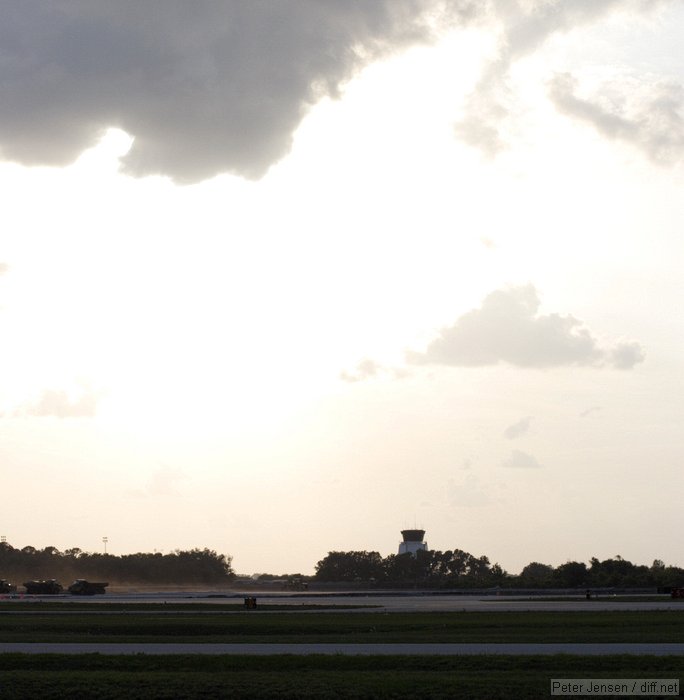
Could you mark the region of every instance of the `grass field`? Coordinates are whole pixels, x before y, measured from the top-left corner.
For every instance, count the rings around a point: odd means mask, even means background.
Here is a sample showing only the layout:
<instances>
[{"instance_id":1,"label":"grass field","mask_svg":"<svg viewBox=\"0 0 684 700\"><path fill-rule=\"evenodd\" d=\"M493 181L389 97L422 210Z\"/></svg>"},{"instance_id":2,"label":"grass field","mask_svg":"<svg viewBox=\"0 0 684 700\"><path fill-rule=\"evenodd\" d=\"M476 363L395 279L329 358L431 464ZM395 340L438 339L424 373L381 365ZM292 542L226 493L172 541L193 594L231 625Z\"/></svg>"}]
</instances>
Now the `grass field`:
<instances>
[{"instance_id":1,"label":"grass field","mask_svg":"<svg viewBox=\"0 0 684 700\"><path fill-rule=\"evenodd\" d=\"M477 657L383 656L170 656L42 655L0 654L0 699L85 697L114 698L408 698L536 699L550 697L550 678L684 678L684 657L481 656ZM79 609L50 603L41 611L31 604L30 611L0 607L0 641L91 642L336 642L355 643L408 642L684 642L684 618L679 611L641 612L610 611L582 612L393 613L369 612L309 612L229 611L224 607L198 610L196 606L150 606L133 614L124 610L81 604Z\"/></svg>"},{"instance_id":2,"label":"grass field","mask_svg":"<svg viewBox=\"0 0 684 700\"><path fill-rule=\"evenodd\" d=\"M684 659L677 657L644 658L623 656L595 657L556 656L552 657L358 657L292 656L258 657L183 656L165 657L70 656L54 655L39 657L9 654L0 656L0 696L5 700L36 698L51 700L65 697L133 700L231 698L416 698L468 698L472 700L524 700L550 697L550 678L680 678L684 673Z\"/></svg>"},{"instance_id":3,"label":"grass field","mask_svg":"<svg viewBox=\"0 0 684 700\"><path fill-rule=\"evenodd\" d=\"M92 607L88 610L63 614L59 609L37 613L22 612L0 613L0 642L95 642L328 643L334 642L351 643L413 642L423 643L514 642L684 642L684 616L678 611L517 612L423 613L338 612L294 613L247 611L231 614L215 610L200 612L190 606L184 611L148 611L131 614L121 611L103 611Z\"/></svg>"}]
</instances>

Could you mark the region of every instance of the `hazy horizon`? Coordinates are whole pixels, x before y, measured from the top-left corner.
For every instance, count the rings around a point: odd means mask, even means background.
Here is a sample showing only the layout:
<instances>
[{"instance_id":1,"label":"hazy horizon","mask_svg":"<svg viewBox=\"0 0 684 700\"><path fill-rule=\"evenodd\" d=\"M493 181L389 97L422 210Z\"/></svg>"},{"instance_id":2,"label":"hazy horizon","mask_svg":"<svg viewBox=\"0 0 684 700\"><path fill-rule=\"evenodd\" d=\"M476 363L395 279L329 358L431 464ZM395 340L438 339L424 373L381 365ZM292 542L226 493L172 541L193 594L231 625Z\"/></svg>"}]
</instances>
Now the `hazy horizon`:
<instances>
[{"instance_id":1,"label":"hazy horizon","mask_svg":"<svg viewBox=\"0 0 684 700\"><path fill-rule=\"evenodd\" d=\"M72 548L118 554L204 547L232 556L235 572L308 574L329 551L366 550L395 554L404 527L424 527L429 548L485 555L511 573L534 561L553 565L619 555L637 564L684 565L678 533L681 528L684 384L682 296L684 117L683 1L677 0L512 0L502 3L462 0L242 3L117 3L66 0L57 4L7 2L1 6L0 121L0 327L3 339L0 369L0 533L13 546Z\"/></svg>"}]
</instances>

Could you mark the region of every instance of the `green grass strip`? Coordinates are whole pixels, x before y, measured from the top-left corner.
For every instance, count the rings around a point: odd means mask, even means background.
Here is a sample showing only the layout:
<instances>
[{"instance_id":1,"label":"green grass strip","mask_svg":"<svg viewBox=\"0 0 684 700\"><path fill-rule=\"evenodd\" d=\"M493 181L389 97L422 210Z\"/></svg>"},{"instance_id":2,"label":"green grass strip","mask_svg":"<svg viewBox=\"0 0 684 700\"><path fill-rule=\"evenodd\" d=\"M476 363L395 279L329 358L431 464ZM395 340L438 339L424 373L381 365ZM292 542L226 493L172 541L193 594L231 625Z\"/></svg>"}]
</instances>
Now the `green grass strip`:
<instances>
[{"instance_id":1,"label":"green grass strip","mask_svg":"<svg viewBox=\"0 0 684 700\"><path fill-rule=\"evenodd\" d=\"M53 655L34 657L28 655L0 654L0 694L3 700L36 697L47 700L69 697L94 697L107 699L218 698L460 698L499 700L504 698L535 699L549 697L550 678L681 678L684 674L684 660L680 657L649 657L617 656L595 657L558 656L428 657L394 656L372 657L321 656L296 657L292 656L253 657L195 656L149 657L145 656Z\"/></svg>"},{"instance_id":2,"label":"green grass strip","mask_svg":"<svg viewBox=\"0 0 684 700\"><path fill-rule=\"evenodd\" d=\"M516 612L480 613L382 613L352 612L306 614L245 612L238 614L149 613L137 614L103 612L99 614L0 614L0 642L158 642L265 643L465 643L469 642L488 643L572 643L603 642L684 643L684 618L681 611Z\"/></svg>"}]
</instances>

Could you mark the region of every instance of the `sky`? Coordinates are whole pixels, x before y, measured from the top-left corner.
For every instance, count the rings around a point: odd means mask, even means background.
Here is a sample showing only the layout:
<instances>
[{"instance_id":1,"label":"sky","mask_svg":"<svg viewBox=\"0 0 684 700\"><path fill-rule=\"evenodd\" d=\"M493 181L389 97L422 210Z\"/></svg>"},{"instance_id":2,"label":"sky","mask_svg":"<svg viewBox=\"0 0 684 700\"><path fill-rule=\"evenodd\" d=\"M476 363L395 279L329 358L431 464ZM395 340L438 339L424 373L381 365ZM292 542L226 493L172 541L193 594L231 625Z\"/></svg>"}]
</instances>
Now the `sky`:
<instances>
[{"instance_id":1,"label":"sky","mask_svg":"<svg viewBox=\"0 0 684 700\"><path fill-rule=\"evenodd\" d=\"M231 557L237 573L309 573L329 551L365 550L396 554L403 527L422 527L432 550L463 549L516 573L533 560L552 565L618 555L642 565L657 559L684 567L681 548L684 385L683 254L684 196L684 2L677 0L235 0L57 1L0 2L0 532L12 546L78 548L117 554L208 547Z\"/></svg>"}]
</instances>

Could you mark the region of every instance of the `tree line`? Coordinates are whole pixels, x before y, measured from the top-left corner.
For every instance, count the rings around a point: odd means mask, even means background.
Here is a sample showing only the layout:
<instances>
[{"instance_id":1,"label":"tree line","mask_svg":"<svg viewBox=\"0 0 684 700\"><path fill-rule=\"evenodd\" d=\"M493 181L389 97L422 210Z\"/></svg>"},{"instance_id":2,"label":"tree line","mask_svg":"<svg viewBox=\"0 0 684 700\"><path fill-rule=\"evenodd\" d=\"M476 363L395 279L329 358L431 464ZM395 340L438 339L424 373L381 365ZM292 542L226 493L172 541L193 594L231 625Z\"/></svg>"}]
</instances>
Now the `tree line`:
<instances>
[{"instance_id":1,"label":"tree line","mask_svg":"<svg viewBox=\"0 0 684 700\"><path fill-rule=\"evenodd\" d=\"M383 557L377 552L360 551L332 552L316 564L315 580L322 582L357 582L379 587L472 588L492 587L513 588L545 588L676 587L684 585L684 569L666 565L660 560L655 560L651 566L633 564L619 556L601 561L593 557L589 563L570 561L555 567L537 562L530 563L517 575L508 574L498 563L491 564L487 556L478 557L459 549L445 551L419 550L415 556L407 553Z\"/></svg>"},{"instance_id":2,"label":"tree line","mask_svg":"<svg viewBox=\"0 0 684 700\"><path fill-rule=\"evenodd\" d=\"M56 579L61 582L77 579L136 584L161 584L208 585L225 584L233 580L232 558L209 549L176 550L171 553L141 553L118 555L85 552L78 548L68 549L62 552L51 546L39 550L29 545L20 549L12 547L9 543L0 542L0 577L19 584L32 579Z\"/></svg>"},{"instance_id":3,"label":"tree line","mask_svg":"<svg viewBox=\"0 0 684 700\"><path fill-rule=\"evenodd\" d=\"M459 549L443 551L421 550L415 554L393 554L383 558L378 552L358 551L333 551L316 564L314 577L298 577L319 582L360 583L373 587L476 588L496 587L515 588L663 588L684 586L684 569L667 565L658 558L649 566L635 564L618 556L601 561L594 557L588 563L569 561L556 567L532 561L517 575L508 574L498 563L491 564L487 556L478 557ZM235 577L231 557L208 549L176 550L170 553L140 553L120 555L93 553L74 548L62 552L52 546L39 549L29 546L16 548L5 542L0 542L0 578L17 583L35 579L56 579L63 583L79 578L114 583L169 585L228 585ZM259 579L274 578L264 573Z\"/></svg>"}]
</instances>

